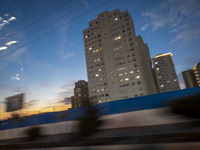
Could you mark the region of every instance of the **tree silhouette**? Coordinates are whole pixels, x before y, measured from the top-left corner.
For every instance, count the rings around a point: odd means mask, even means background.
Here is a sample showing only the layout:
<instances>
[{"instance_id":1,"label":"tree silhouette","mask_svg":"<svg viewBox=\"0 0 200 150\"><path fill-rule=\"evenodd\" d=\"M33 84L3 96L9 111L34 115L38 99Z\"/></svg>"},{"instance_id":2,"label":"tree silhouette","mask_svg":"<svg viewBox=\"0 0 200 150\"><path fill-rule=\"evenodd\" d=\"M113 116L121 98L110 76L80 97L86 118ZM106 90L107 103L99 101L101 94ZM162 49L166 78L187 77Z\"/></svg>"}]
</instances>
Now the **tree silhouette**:
<instances>
[{"instance_id":1,"label":"tree silhouette","mask_svg":"<svg viewBox=\"0 0 200 150\"><path fill-rule=\"evenodd\" d=\"M41 132L41 128L39 127L30 127L32 128L28 129L26 134L28 135L28 140L30 141L40 138L42 136Z\"/></svg>"},{"instance_id":2,"label":"tree silhouette","mask_svg":"<svg viewBox=\"0 0 200 150\"><path fill-rule=\"evenodd\" d=\"M184 116L188 117L196 119L200 119L200 93L190 96L180 98L173 101L171 106L172 112L177 113L175 114L186 115Z\"/></svg>"},{"instance_id":3,"label":"tree silhouette","mask_svg":"<svg viewBox=\"0 0 200 150\"><path fill-rule=\"evenodd\" d=\"M84 116L80 118L79 131L80 136L82 137L86 137L91 135L98 131L98 129L102 124L102 120L99 120L98 113L98 109L91 105L86 108L85 114Z\"/></svg>"}]
</instances>

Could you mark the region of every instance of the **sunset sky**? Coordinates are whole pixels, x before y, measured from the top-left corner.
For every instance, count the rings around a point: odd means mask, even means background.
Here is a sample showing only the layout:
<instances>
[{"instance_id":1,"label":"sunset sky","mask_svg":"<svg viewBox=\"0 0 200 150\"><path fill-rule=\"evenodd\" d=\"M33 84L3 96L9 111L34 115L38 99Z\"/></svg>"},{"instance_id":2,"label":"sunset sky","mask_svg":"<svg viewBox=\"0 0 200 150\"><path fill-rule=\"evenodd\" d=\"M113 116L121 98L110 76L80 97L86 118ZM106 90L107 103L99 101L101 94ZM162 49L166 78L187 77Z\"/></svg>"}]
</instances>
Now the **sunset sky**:
<instances>
[{"instance_id":1,"label":"sunset sky","mask_svg":"<svg viewBox=\"0 0 200 150\"><path fill-rule=\"evenodd\" d=\"M106 10L111 11L118 9L122 11L128 10L132 17L137 35L141 35L145 43L148 44L150 52L152 58L158 54L172 52L175 66L181 88L185 87L182 77L181 72L193 68L196 63L200 62L200 0L87 0L1 0L0 3L0 119L4 115L5 107L4 102L6 97L21 93L25 93L25 101L29 103L33 102L31 110L51 107L56 105L65 98L73 95L74 82L81 80L87 80L87 75L82 30L88 28L88 22L97 18L97 14L101 13ZM93 9L101 4L105 4L100 7Z\"/></svg>"}]
</instances>

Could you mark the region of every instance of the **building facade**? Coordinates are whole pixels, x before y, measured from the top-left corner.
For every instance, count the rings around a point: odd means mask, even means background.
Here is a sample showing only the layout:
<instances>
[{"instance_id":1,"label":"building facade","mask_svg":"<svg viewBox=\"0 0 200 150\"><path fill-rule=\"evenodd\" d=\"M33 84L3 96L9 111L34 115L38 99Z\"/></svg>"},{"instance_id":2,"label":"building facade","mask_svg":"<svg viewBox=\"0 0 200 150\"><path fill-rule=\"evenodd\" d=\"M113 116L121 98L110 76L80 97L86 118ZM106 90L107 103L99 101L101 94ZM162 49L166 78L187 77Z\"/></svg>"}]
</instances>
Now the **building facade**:
<instances>
[{"instance_id":1,"label":"building facade","mask_svg":"<svg viewBox=\"0 0 200 150\"><path fill-rule=\"evenodd\" d=\"M86 81L82 80L81 80L75 83L74 93L74 96L71 97L71 100L72 108L75 108L83 106L88 106L89 104L89 100L88 87L88 83Z\"/></svg>"},{"instance_id":2,"label":"building facade","mask_svg":"<svg viewBox=\"0 0 200 150\"><path fill-rule=\"evenodd\" d=\"M178 80L175 69L172 58L172 53L169 53L165 54L160 54L156 56L156 57L151 60L153 60L154 68L154 72L157 85L158 89L158 90L160 93L165 92L177 90L181 89L180 88Z\"/></svg>"},{"instance_id":3,"label":"building facade","mask_svg":"<svg viewBox=\"0 0 200 150\"><path fill-rule=\"evenodd\" d=\"M128 11L120 12L118 9L111 12L105 11L97 16L99 17L89 23L89 28L83 30L84 42L86 59L88 79L89 89L89 94L92 104L102 103L110 101L135 97L152 94L156 93L156 92L151 65L151 58L149 52L148 46L142 40L141 36L136 36L134 27L133 22L130 15Z\"/></svg>"},{"instance_id":4,"label":"building facade","mask_svg":"<svg viewBox=\"0 0 200 150\"><path fill-rule=\"evenodd\" d=\"M196 81L198 86L200 86L200 63L198 63L198 65L197 63L193 69L195 75Z\"/></svg>"},{"instance_id":5,"label":"building facade","mask_svg":"<svg viewBox=\"0 0 200 150\"><path fill-rule=\"evenodd\" d=\"M198 86L194 72L194 71L195 70L192 69L182 72L183 77L186 87L186 88L190 88Z\"/></svg>"}]
</instances>

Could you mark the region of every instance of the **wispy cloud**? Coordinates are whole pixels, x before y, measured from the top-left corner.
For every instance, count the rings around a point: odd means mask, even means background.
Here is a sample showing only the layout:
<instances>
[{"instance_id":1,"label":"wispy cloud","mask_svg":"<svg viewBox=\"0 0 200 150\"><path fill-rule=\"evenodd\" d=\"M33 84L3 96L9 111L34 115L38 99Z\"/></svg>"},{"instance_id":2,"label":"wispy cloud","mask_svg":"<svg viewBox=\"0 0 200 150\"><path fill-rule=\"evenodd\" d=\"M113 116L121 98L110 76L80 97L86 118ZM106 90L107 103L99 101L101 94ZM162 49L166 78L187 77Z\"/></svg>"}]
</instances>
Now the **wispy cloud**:
<instances>
[{"instance_id":1,"label":"wispy cloud","mask_svg":"<svg viewBox=\"0 0 200 150\"><path fill-rule=\"evenodd\" d=\"M71 97L73 94L73 90L75 81L71 80L66 80L65 83L66 84L64 84L58 89L52 90L52 94L56 95L58 96L56 96L59 101L63 101L66 97Z\"/></svg>"},{"instance_id":2,"label":"wispy cloud","mask_svg":"<svg viewBox=\"0 0 200 150\"><path fill-rule=\"evenodd\" d=\"M11 53L8 55L4 57L6 59L12 62L17 62L21 64L21 58L23 54L26 50L26 47L22 47L24 48L18 49L19 50L12 52L14 53Z\"/></svg>"},{"instance_id":3,"label":"wispy cloud","mask_svg":"<svg viewBox=\"0 0 200 150\"><path fill-rule=\"evenodd\" d=\"M48 88L52 87L52 84L43 82L41 84L40 82L40 87L43 88Z\"/></svg>"},{"instance_id":4,"label":"wispy cloud","mask_svg":"<svg viewBox=\"0 0 200 150\"><path fill-rule=\"evenodd\" d=\"M67 97L65 98L63 98L65 99L59 102L62 103L69 105L71 104L71 97Z\"/></svg>"},{"instance_id":5,"label":"wispy cloud","mask_svg":"<svg viewBox=\"0 0 200 150\"><path fill-rule=\"evenodd\" d=\"M75 56L75 54L73 52L67 51L67 46L71 45L69 44L71 43L67 40L66 33L67 27L64 28L59 31L59 32L61 35L62 42L59 51L58 49L58 54L62 61L64 61L70 58L71 57Z\"/></svg>"},{"instance_id":6,"label":"wispy cloud","mask_svg":"<svg viewBox=\"0 0 200 150\"><path fill-rule=\"evenodd\" d=\"M62 61L66 60L71 57L75 55L74 53L70 52L63 52L65 51L61 49L59 52L58 50L58 52L60 56Z\"/></svg>"},{"instance_id":7,"label":"wispy cloud","mask_svg":"<svg viewBox=\"0 0 200 150\"><path fill-rule=\"evenodd\" d=\"M176 37L176 38L170 41L170 45L171 44L179 40L181 40L185 43L189 42L188 41L188 39L196 38L200 38L200 29L198 28L191 28L193 29L189 29L179 32Z\"/></svg>"},{"instance_id":8,"label":"wispy cloud","mask_svg":"<svg viewBox=\"0 0 200 150\"><path fill-rule=\"evenodd\" d=\"M27 88L20 86L13 86L7 85L0 83L0 90L3 91L10 91L16 93L27 93L28 92Z\"/></svg>"},{"instance_id":9,"label":"wispy cloud","mask_svg":"<svg viewBox=\"0 0 200 150\"><path fill-rule=\"evenodd\" d=\"M146 30L148 28L149 24L148 22L147 24L146 24L142 27L141 28L142 31Z\"/></svg>"},{"instance_id":10,"label":"wispy cloud","mask_svg":"<svg viewBox=\"0 0 200 150\"><path fill-rule=\"evenodd\" d=\"M200 30L199 25L200 27L200 1L198 0L163 0L158 3L154 8L150 9L143 13L142 14L142 15L145 19L152 27L152 31L154 31L159 30L159 29L164 27L168 29L170 34L171 33L176 34L178 35L170 42L171 44L179 40L183 40L184 42L191 39L191 37L195 38L199 37L196 35L199 34ZM145 29L145 25L142 29L140 30Z\"/></svg>"}]
</instances>

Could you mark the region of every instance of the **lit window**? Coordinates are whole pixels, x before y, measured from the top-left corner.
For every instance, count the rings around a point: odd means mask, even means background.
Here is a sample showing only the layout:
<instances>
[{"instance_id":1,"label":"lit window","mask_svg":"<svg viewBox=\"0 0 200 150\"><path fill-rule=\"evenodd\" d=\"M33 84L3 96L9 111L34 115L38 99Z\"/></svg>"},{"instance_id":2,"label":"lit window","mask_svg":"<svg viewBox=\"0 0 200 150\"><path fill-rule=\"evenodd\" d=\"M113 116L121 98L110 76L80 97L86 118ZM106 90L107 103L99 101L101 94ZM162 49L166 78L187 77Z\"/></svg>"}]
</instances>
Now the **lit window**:
<instances>
[{"instance_id":1,"label":"lit window","mask_svg":"<svg viewBox=\"0 0 200 150\"><path fill-rule=\"evenodd\" d=\"M97 60L94 60L95 63Z\"/></svg>"},{"instance_id":2,"label":"lit window","mask_svg":"<svg viewBox=\"0 0 200 150\"><path fill-rule=\"evenodd\" d=\"M99 103L102 103L101 99L100 101L99 99Z\"/></svg>"},{"instance_id":3,"label":"lit window","mask_svg":"<svg viewBox=\"0 0 200 150\"><path fill-rule=\"evenodd\" d=\"M125 78L125 81L128 81L129 79L130 78Z\"/></svg>"},{"instance_id":4,"label":"lit window","mask_svg":"<svg viewBox=\"0 0 200 150\"><path fill-rule=\"evenodd\" d=\"M97 59L97 61L100 61L100 59Z\"/></svg>"},{"instance_id":5,"label":"lit window","mask_svg":"<svg viewBox=\"0 0 200 150\"><path fill-rule=\"evenodd\" d=\"M98 74L94 75L97 77L100 75Z\"/></svg>"},{"instance_id":6,"label":"lit window","mask_svg":"<svg viewBox=\"0 0 200 150\"><path fill-rule=\"evenodd\" d=\"M117 40L121 39L121 36L119 36L114 39L112 40Z\"/></svg>"},{"instance_id":7,"label":"lit window","mask_svg":"<svg viewBox=\"0 0 200 150\"><path fill-rule=\"evenodd\" d=\"M161 76L159 76L159 79L161 79Z\"/></svg>"},{"instance_id":8,"label":"lit window","mask_svg":"<svg viewBox=\"0 0 200 150\"><path fill-rule=\"evenodd\" d=\"M141 78L139 77L141 76L136 76L137 79Z\"/></svg>"},{"instance_id":9,"label":"lit window","mask_svg":"<svg viewBox=\"0 0 200 150\"><path fill-rule=\"evenodd\" d=\"M177 79L174 79L174 81L177 81Z\"/></svg>"},{"instance_id":10,"label":"lit window","mask_svg":"<svg viewBox=\"0 0 200 150\"><path fill-rule=\"evenodd\" d=\"M92 47L90 47L89 50L92 50Z\"/></svg>"},{"instance_id":11,"label":"lit window","mask_svg":"<svg viewBox=\"0 0 200 150\"><path fill-rule=\"evenodd\" d=\"M134 73L132 72L134 71L130 71L130 74Z\"/></svg>"},{"instance_id":12,"label":"lit window","mask_svg":"<svg viewBox=\"0 0 200 150\"><path fill-rule=\"evenodd\" d=\"M95 50L92 52L95 53Z\"/></svg>"},{"instance_id":13,"label":"lit window","mask_svg":"<svg viewBox=\"0 0 200 150\"><path fill-rule=\"evenodd\" d=\"M123 82L124 80L125 79L120 79L120 82Z\"/></svg>"},{"instance_id":14,"label":"lit window","mask_svg":"<svg viewBox=\"0 0 200 150\"><path fill-rule=\"evenodd\" d=\"M104 91L104 89L100 89L103 91Z\"/></svg>"},{"instance_id":15,"label":"lit window","mask_svg":"<svg viewBox=\"0 0 200 150\"><path fill-rule=\"evenodd\" d=\"M96 91L99 92L99 90Z\"/></svg>"},{"instance_id":16,"label":"lit window","mask_svg":"<svg viewBox=\"0 0 200 150\"><path fill-rule=\"evenodd\" d=\"M99 71L103 70L101 69L101 68L97 70Z\"/></svg>"},{"instance_id":17,"label":"lit window","mask_svg":"<svg viewBox=\"0 0 200 150\"><path fill-rule=\"evenodd\" d=\"M158 64L158 62L155 62L155 64Z\"/></svg>"},{"instance_id":18,"label":"lit window","mask_svg":"<svg viewBox=\"0 0 200 150\"><path fill-rule=\"evenodd\" d=\"M88 38L87 34L85 37L86 38Z\"/></svg>"},{"instance_id":19,"label":"lit window","mask_svg":"<svg viewBox=\"0 0 200 150\"><path fill-rule=\"evenodd\" d=\"M123 74L119 74L119 76L123 76Z\"/></svg>"},{"instance_id":20,"label":"lit window","mask_svg":"<svg viewBox=\"0 0 200 150\"><path fill-rule=\"evenodd\" d=\"M96 52L100 51L98 50L97 48Z\"/></svg>"},{"instance_id":21,"label":"lit window","mask_svg":"<svg viewBox=\"0 0 200 150\"><path fill-rule=\"evenodd\" d=\"M161 87L164 87L164 85L161 85Z\"/></svg>"},{"instance_id":22,"label":"lit window","mask_svg":"<svg viewBox=\"0 0 200 150\"><path fill-rule=\"evenodd\" d=\"M125 72L124 75L127 75L127 72Z\"/></svg>"},{"instance_id":23,"label":"lit window","mask_svg":"<svg viewBox=\"0 0 200 150\"><path fill-rule=\"evenodd\" d=\"M109 102L111 100L108 99L105 101Z\"/></svg>"},{"instance_id":24,"label":"lit window","mask_svg":"<svg viewBox=\"0 0 200 150\"><path fill-rule=\"evenodd\" d=\"M159 68L156 69L159 70Z\"/></svg>"},{"instance_id":25,"label":"lit window","mask_svg":"<svg viewBox=\"0 0 200 150\"><path fill-rule=\"evenodd\" d=\"M139 73L139 69L136 69L136 72Z\"/></svg>"},{"instance_id":26,"label":"lit window","mask_svg":"<svg viewBox=\"0 0 200 150\"><path fill-rule=\"evenodd\" d=\"M115 18L114 21L117 21L118 19L119 18Z\"/></svg>"}]
</instances>

